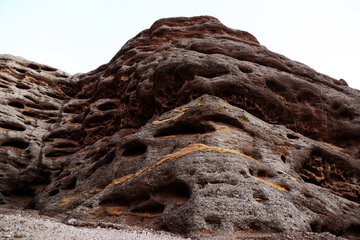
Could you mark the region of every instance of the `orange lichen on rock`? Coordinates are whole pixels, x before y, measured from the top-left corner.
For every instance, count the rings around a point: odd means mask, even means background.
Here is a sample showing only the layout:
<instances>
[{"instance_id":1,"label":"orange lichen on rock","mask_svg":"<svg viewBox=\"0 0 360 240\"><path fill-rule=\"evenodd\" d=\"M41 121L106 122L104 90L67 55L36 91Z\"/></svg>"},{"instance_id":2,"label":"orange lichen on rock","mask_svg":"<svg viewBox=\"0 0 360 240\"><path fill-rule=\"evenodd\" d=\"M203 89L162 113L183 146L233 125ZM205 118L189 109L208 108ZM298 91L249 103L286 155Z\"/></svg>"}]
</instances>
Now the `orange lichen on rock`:
<instances>
[{"instance_id":1,"label":"orange lichen on rock","mask_svg":"<svg viewBox=\"0 0 360 240\"><path fill-rule=\"evenodd\" d=\"M272 183L263 179L256 177L254 177L256 180L261 182L273 188L283 192L288 192L288 190L283 187L280 186L280 185Z\"/></svg>"},{"instance_id":2,"label":"orange lichen on rock","mask_svg":"<svg viewBox=\"0 0 360 240\"><path fill-rule=\"evenodd\" d=\"M64 198L58 205L58 207L62 207L75 199L82 194L80 193L74 195L73 196L68 198Z\"/></svg>"}]
</instances>

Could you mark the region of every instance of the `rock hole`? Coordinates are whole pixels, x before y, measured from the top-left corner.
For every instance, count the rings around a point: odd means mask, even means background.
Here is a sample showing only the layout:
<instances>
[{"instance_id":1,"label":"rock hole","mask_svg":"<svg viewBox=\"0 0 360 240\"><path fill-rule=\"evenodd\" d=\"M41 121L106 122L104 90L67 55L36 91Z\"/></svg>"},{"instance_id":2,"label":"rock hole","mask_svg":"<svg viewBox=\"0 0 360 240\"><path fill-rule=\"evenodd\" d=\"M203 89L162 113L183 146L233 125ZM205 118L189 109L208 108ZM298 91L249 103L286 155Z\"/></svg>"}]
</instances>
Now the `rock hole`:
<instances>
[{"instance_id":1,"label":"rock hole","mask_svg":"<svg viewBox=\"0 0 360 240\"><path fill-rule=\"evenodd\" d=\"M250 231L257 231L255 232L260 231L258 232L262 231L262 227L260 223L260 221L254 221L249 224Z\"/></svg>"},{"instance_id":2,"label":"rock hole","mask_svg":"<svg viewBox=\"0 0 360 240\"><path fill-rule=\"evenodd\" d=\"M34 118L43 119L44 117L34 112L27 111L23 111L22 114L26 116Z\"/></svg>"},{"instance_id":3,"label":"rock hole","mask_svg":"<svg viewBox=\"0 0 360 240\"><path fill-rule=\"evenodd\" d=\"M27 165L24 163L19 162L15 162L17 168L20 169L24 169Z\"/></svg>"},{"instance_id":4,"label":"rock hole","mask_svg":"<svg viewBox=\"0 0 360 240\"><path fill-rule=\"evenodd\" d=\"M56 148L72 148L77 146L76 143L75 143L71 141L64 142L66 141L60 141L62 142L58 142L54 143L53 147Z\"/></svg>"},{"instance_id":5,"label":"rock hole","mask_svg":"<svg viewBox=\"0 0 360 240\"><path fill-rule=\"evenodd\" d=\"M42 109L39 105L32 103L27 103L26 106L32 108L41 110Z\"/></svg>"},{"instance_id":6,"label":"rock hole","mask_svg":"<svg viewBox=\"0 0 360 240\"><path fill-rule=\"evenodd\" d=\"M25 127L18 123L12 122L0 122L0 128L1 128L17 131L25 131L26 129Z\"/></svg>"},{"instance_id":7,"label":"rock hole","mask_svg":"<svg viewBox=\"0 0 360 240\"><path fill-rule=\"evenodd\" d=\"M178 205L182 205L189 199L191 194L190 190L186 184L182 182L178 181L174 181L169 184L160 188L154 193L152 194L154 195L156 200L169 200L177 204Z\"/></svg>"},{"instance_id":8,"label":"rock hole","mask_svg":"<svg viewBox=\"0 0 360 240\"><path fill-rule=\"evenodd\" d=\"M24 97L31 101L35 103L38 103L38 101L32 97L27 95L24 95Z\"/></svg>"},{"instance_id":9,"label":"rock hole","mask_svg":"<svg viewBox=\"0 0 360 240\"><path fill-rule=\"evenodd\" d=\"M259 189L254 189L253 195L253 199L256 201L261 202L266 202L268 199L268 197L267 197L265 192Z\"/></svg>"},{"instance_id":10,"label":"rock hole","mask_svg":"<svg viewBox=\"0 0 360 240\"><path fill-rule=\"evenodd\" d=\"M253 69L249 66L244 65L242 66L238 66L238 68L241 72L246 73L252 73L253 71Z\"/></svg>"},{"instance_id":11,"label":"rock hole","mask_svg":"<svg viewBox=\"0 0 360 240\"><path fill-rule=\"evenodd\" d=\"M182 122L178 122L172 126L166 128L160 129L155 133L154 137L161 137L175 135L179 135L198 134L203 134L215 131L214 127L210 125L198 124L192 123L194 124L190 124Z\"/></svg>"},{"instance_id":12,"label":"rock hole","mask_svg":"<svg viewBox=\"0 0 360 240\"><path fill-rule=\"evenodd\" d=\"M313 91L315 90L309 89L303 89L297 96L297 100L300 102L304 102L306 101L310 103L313 103L320 102L319 99L318 95Z\"/></svg>"},{"instance_id":13,"label":"rock hole","mask_svg":"<svg viewBox=\"0 0 360 240\"><path fill-rule=\"evenodd\" d=\"M87 128L91 128L110 123L114 118L114 116L112 112L109 112L104 115L96 115L88 118L84 123L84 124Z\"/></svg>"},{"instance_id":14,"label":"rock hole","mask_svg":"<svg viewBox=\"0 0 360 240\"><path fill-rule=\"evenodd\" d=\"M211 215L205 217L205 222L211 225L213 225L217 226L221 225L221 219L220 217L213 214L209 214Z\"/></svg>"},{"instance_id":15,"label":"rock hole","mask_svg":"<svg viewBox=\"0 0 360 240\"><path fill-rule=\"evenodd\" d=\"M316 220L310 223L311 231L314 232L321 232L322 225L321 225L319 221Z\"/></svg>"},{"instance_id":16,"label":"rock hole","mask_svg":"<svg viewBox=\"0 0 360 240\"><path fill-rule=\"evenodd\" d=\"M132 209L131 212L136 213L141 213L156 214L160 214L164 211L165 207L162 203L157 202L153 201L148 201Z\"/></svg>"},{"instance_id":17,"label":"rock hole","mask_svg":"<svg viewBox=\"0 0 360 240\"><path fill-rule=\"evenodd\" d=\"M222 67L219 69L215 69L217 68L207 71L201 72L199 75L206 78L213 78L225 75L230 73L229 70L225 69L221 69L222 68L224 67Z\"/></svg>"},{"instance_id":18,"label":"rock hole","mask_svg":"<svg viewBox=\"0 0 360 240\"><path fill-rule=\"evenodd\" d=\"M265 178L271 177L270 178L274 176L273 174L268 171L264 169L259 169L261 170L258 170L256 175L258 176L256 177Z\"/></svg>"},{"instance_id":19,"label":"rock hole","mask_svg":"<svg viewBox=\"0 0 360 240\"><path fill-rule=\"evenodd\" d=\"M117 197L113 198L105 199L101 201L100 205L107 207L120 207L123 209L129 208L132 204L133 206L142 205L140 204L150 200L150 195L146 194L141 194L136 197L132 198L122 197Z\"/></svg>"},{"instance_id":20,"label":"rock hole","mask_svg":"<svg viewBox=\"0 0 360 240\"><path fill-rule=\"evenodd\" d=\"M292 139L299 139L299 136L298 136L294 134L287 134L287 138Z\"/></svg>"},{"instance_id":21,"label":"rock hole","mask_svg":"<svg viewBox=\"0 0 360 240\"><path fill-rule=\"evenodd\" d=\"M283 155L281 155L281 159L285 164L286 162L286 157Z\"/></svg>"},{"instance_id":22,"label":"rock hole","mask_svg":"<svg viewBox=\"0 0 360 240\"><path fill-rule=\"evenodd\" d=\"M31 88L31 87L27 85L22 83L18 83L17 85L16 83L16 87L19 89L23 89L27 90Z\"/></svg>"},{"instance_id":23,"label":"rock hole","mask_svg":"<svg viewBox=\"0 0 360 240\"><path fill-rule=\"evenodd\" d=\"M13 147L21 149L26 149L29 145L29 143L24 141L25 140L19 139L11 139L13 140L9 140L3 143L2 146L7 147L5 146L9 147Z\"/></svg>"},{"instance_id":24,"label":"rock hole","mask_svg":"<svg viewBox=\"0 0 360 240\"><path fill-rule=\"evenodd\" d=\"M24 69L15 68L16 70L17 71L23 74L27 73L26 72L26 70Z\"/></svg>"},{"instance_id":25,"label":"rock hole","mask_svg":"<svg viewBox=\"0 0 360 240\"><path fill-rule=\"evenodd\" d=\"M114 102L109 102L101 104L98 108L100 111L105 111L115 109L117 108L117 104Z\"/></svg>"},{"instance_id":26,"label":"rock hole","mask_svg":"<svg viewBox=\"0 0 360 240\"><path fill-rule=\"evenodd\" d=\"M255 159L260 160L262 160L262 156L261 152L257 149L253 149L250 155Z\"/></svg>"},{"instance_id":27,"label":"rock hole","mask_svg":"<svg viewBox=\"0 0 360 240\"><path fill-rule=\"evenodd\" d=\"M125 156L135 156L145 154L147 150L147 146L143 143L136 141L132 141L134 142L129 142L125 144L122 148L124 149L122 155Z\"/></svg>"},{"instance_id":28,"label":"rock hole","mask_svg":"<svg viewBox=\"0 0 360 240\"><path fill-rule=\"evenodd\" d=\"M46 92L46 95L52 98L55 98L60 100L64 100L65 98L59 94L58 93Z\"/></svg>"},{"instance_id":29,"label":"rock hole","mask_svg":"<svg viewBox=\"0 0 360 240\"><path fill-rule=\"evenodd\" d=\"M74 177L70 176L70 177L64 179L62 184L61 189L65 190L70 189L74 189L76 185L77 181L77 177L75 175Z\"/></svg>"},{"instance_id":30,"label":"rock hole","mask_svg":"<svg viewBox=\"0 0 360 240\"><path fill-rule=\"evenodd\" d=\"M38 65L34 64L30 64L26 67L28 67L34 70L39 70L40 68Z\"/></svg>"},{"instance_id":31,"label":"rock hole","mask_svg":"<svg viewBox=\"0 0 360 240\"><path fill-rule=\"evenodd\" d=\"M54 158L65 156L69 155L75 152L75 150L69 149L65 150L66 149L62 150L55 150L51 151L45 155L45 157Z\"/></svg>"},{"instance_id":32,"label":"rock hole","mask_svg":"<svg viewBox=\"0 0 360 240\"><path fill-rule=\"evenodd\" d=\"M276 93L278 93L285 92L287 89L284 85L275 80L269 79L267 80L266 81L266 86L272 91Z\"/></svg>"},{"instance_id":33,"label":"rock hole","mask_svg":"<svg viewBox=\"0 0 360 240\"><path fill-rule=\"evenodd\" d=\"M49 196L53 196L57 195L60 191L57 189L55 189L49 192Z\"/></svg>"},{"instance_id":34,"label":"rock hole","mask_svg":"<svg viewBox=\"0 0 360 240\"><path fill-rule=\"evenodd\" d=\"M355 114L349 109L342 109L337 115L339 119L347 121L353 120L355 116Z\"/></svg>"},{"instance_id":35,"label":"rock hole","mask_svg":"<svg viewBox=\"0 0 360 240\"><path fill-rule=\"evenodd\" d=\"M360 236L360 224L351 224L345 231L342 235L344 237L351 239L355 239Z\"/></svg>"},{"instance_id":36,"label":"rock hole","mask_svg":"<svg viewBox=\"0 0 360 240\"><path fill-rule=\"evenodd\" d=\"M335 110L339 109L341 107L341 103L337 102L334 102L332 105L332 109Z\"/></svg>"},{"instance_id":37,"label":"rock hole","mask_svg":"<svg viewBox=\"0 0 360 240\"><path fill-rule=\"evenodd\" d=\"M0 88L7 88L9 87L5 85L0 83Z\"/></svg>"},{"instance_id":38,"label":"rock hole","mask_svg":"<svg viewBox=\"0 0 360 240\"><path fill-rule=\"evenodd\" d=\"M23 109L24 108L24 104L20 102L16 101L11 101L13 102L9 102L8 105L13 107Z\"/></svg>"},{"instance_id":39,"label":"rock hole","mask_svg":"<svg viewBox=\"0 0 360 240\"><path fill-rule=\"evenodd\" d=\"M312 152L311 154L312 156L321 157L323 154L321 150L317 148L315 148Z\"/></svg>"},{"instance_id":40,"label":"rock hole","mask_svg":"<svg viewBox=\"0 0 360 240\"><path fill-rule=\"evenodd\" d=\"M52 72L57 70L57 69L47 66L41 66L41 70Z\"/></svg>"}]
</instances>

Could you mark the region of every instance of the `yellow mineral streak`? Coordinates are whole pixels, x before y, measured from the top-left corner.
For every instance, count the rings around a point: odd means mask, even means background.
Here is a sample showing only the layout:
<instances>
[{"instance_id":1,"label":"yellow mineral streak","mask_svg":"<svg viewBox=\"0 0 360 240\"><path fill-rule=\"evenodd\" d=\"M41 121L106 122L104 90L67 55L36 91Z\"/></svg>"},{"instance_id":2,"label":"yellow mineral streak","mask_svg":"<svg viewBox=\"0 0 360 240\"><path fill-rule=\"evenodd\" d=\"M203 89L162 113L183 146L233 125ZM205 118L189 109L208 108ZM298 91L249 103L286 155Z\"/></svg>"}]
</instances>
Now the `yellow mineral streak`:
<instances>
[{"instance_id":1,"label":"yellow mineral streak","mask_svg":"<svg viewBox=\"0 0 360 240\"><path fill-rule=\"evenodd\" d=\"M131 174L124 176L113 180L113 182L107 186L111 186L114 185L119 184L133 177L134 175L135 174Z\"/></svg>"},{"instance_id":2,"label":"yellow mineral streak","mask_svg":"<svg viewBox=\"0 0 360 240\"><path fill-rule=\"evenodd\" d=\"M74 195L73 196L68 198L64 198L58 205L58 207L62 207L70 202L82 194L80 193Z\"/></svg>"},{"instance_id":3,"label":"yellow mineral streak","mask_svg":"<svg viewBox=\"0 0 360 240\"><path fill-rule=\"evenodd\" d=\"M95 194L100 192L104 189L100 189L96 188L97 189L90 190L89 193L91 194Z\"/></svg>"},{"instance_id":4,"label":"yellow mineral streak","mask_svg":"<svg viewBox=\"0 0 360 240\"><path fill-rule=\"evenodd\" d=\"M176 120L177 119L183 115L188 108L184 107L183 107L176 109L173 111L178 113L178 114L174 116L167 119L154 121L153 120L152 124L161 124L165 122L172 121Z\"/></svg>"},{"instance_id":5,"label":"yellow mineral streak","mask_svg":"<svg viewBox=\"0 0 360 240\"><path fill-rule=\"evenodd\" d=\"M339 147L336 146L332 144L325 142L321 142L322 144L333 149L338 150L339 150Z\"/></svg>"},{"instance_id":6,"label":"yellow mineral streak","mask_svg":"<svg viewBox=\"0 0 360 240\"><path fill-rule=\"evenodd\" d=\"M174 153L166 155L166 156L157 162L152 165L146 167L139 171L134 174L130 174L117 179L114 179L112 183L107 186L110 186L118 184L119 184L131 178L135 177L139 177L146 173L146 172L150 171L157 166L167 161L178 158L196 152L210 152L227 153L236 155L253 160L258 161L250 156L244 154L240 152L230 149L218 147L212 147L202 144L192 144Z\"/></svg>"},{"instance_id":7,"label":"yellow mineral streak","mask_svg":"<svg viewBox=\"0 0 360 240\"><path fill-rule=\"evenodd\" d=\"M290 179L294 181L298 181L295 177L291 176L289 176Z\"/></svg>"},{"instance_id":8,"label":"yellow mineral streak","mask_svg":"<svg viewBox=\"0 0 360 240\"><path fill-rule=\"evenodd\" d=\"M256 177L254 177L256 180L261 182L267 185L280 191L287 192L289 191L279 185L277 184L272 183L263 179Z\"/></svg>"}]
</instances>

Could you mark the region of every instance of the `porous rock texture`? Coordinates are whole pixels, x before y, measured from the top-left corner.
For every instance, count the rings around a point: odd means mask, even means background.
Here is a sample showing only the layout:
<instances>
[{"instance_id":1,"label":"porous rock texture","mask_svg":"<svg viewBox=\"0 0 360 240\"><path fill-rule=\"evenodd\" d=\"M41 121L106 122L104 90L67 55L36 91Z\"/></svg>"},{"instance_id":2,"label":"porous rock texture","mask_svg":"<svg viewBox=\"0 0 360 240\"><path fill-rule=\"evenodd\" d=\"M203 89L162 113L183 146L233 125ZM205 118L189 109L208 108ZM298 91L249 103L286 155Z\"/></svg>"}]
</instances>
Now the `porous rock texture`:
<instances>
[{"instance_id":1,"label":"porous rock texture","mask_svg":"<svg viewBox=\"0 0 360 240\"><path fill-rule=\"evenodd\" d=\"M353 239L360 236L360 91L348 87L345 81L339 81L317 72L305 65L268 50L249 33L228 28L211 16L161 19L126 43L110 62L88 73L70 76L60 70L7 55L0 56L0 191L8 202L28 195L31 202L27 205L49 215L65 214L69 218L138 224L189 235L201 232L226 231L264 232L303 231L328 232Z\"/></svg>"}]
</instances>

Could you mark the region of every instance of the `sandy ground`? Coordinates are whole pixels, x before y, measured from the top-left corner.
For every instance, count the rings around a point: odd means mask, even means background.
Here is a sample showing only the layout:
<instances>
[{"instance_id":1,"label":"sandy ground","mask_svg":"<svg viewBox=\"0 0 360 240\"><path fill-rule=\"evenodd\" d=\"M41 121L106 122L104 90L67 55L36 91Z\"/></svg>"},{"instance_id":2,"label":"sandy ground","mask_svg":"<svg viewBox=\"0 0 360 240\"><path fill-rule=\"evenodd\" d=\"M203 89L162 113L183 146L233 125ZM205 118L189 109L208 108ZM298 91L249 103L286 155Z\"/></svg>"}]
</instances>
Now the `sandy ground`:
<instances>
[{"instance_id":1,"label":"sandy ground","mask_svg":"<svg viewBox=\"0 0 360 240\"><path fill-rule=\"evenodd\" d=\"M0 239L30 239L43 240L47 239L66 240L108 240L112 239L121 240L130 240L134 239L139 240L151 239L166 240L175 240L186 239L166 232L154 231L148 229L132 228L130 227L122 229L96 227L92 228L86 227L78 227L62 223L56 219L44 216L39 216L36 211L32 211L8 210L0 209ZM74 220L69 222L74 224Z\"/></svg>"}]
</instances>

